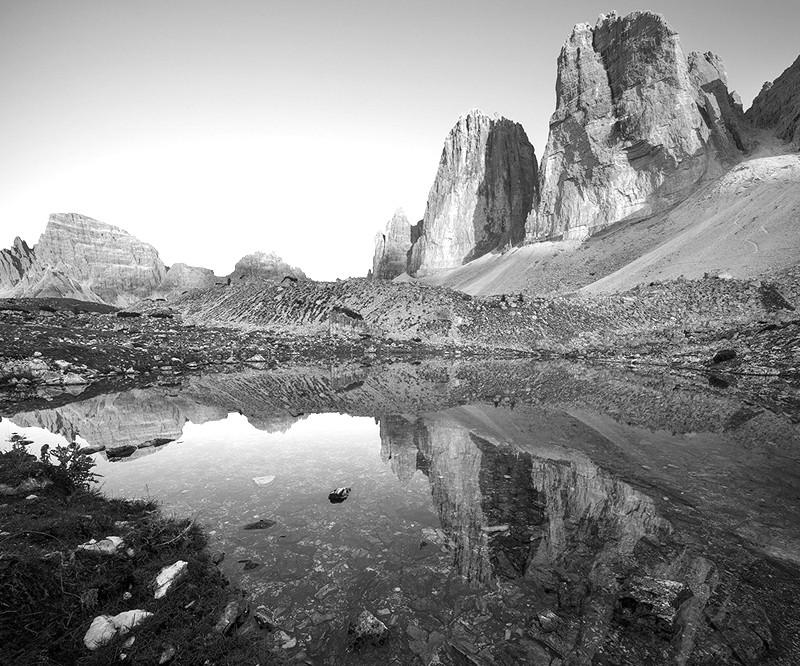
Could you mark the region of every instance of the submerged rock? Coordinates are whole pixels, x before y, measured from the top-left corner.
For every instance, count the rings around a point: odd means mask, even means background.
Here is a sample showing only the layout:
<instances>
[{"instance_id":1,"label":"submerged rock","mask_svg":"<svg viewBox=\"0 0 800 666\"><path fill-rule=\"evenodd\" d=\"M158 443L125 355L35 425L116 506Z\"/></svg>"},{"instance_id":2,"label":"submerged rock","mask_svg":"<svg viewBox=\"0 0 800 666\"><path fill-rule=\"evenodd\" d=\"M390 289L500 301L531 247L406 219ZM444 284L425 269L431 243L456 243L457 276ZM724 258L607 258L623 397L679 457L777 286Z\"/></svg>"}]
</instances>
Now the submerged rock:
<instances>
[{"instance_id":1,"label":"submerged rock","mask_svg":"<svg viewBox=\"0 0 800 666\"><path fill-rule=\"evenodd\" d=\"M84 644L90 650L94 650L107 644L118 635L124 635L153 615L153 613L139 609L122 612L114 616L104 615L99 616L94 619L84 637Z\"/></svg>"},{"instance_id":2,"label":"submerged rock","mask_svg":"<svg viewBox=\"0 0 800 666\"><path fill-rule=\"evenodd\" d=\"M244 525L242 529L249 530L257 530L266 529L270 528L276 524L276 522L268 519L258 519L260 520Z\"/></svg>"},{"instance_id":3,"label":"submerged rock","mask_svg":"<svg viewBox=\"0 0 800 666\"><path fill-rule=\"evenodd\" d=\"M381 645L385 642L388 632L388 627L368 610L363 610L354 621L350 623L348 630L350 636L351 646L355 651L367 646L377 646Z\"/></svg>"}]
</instances>

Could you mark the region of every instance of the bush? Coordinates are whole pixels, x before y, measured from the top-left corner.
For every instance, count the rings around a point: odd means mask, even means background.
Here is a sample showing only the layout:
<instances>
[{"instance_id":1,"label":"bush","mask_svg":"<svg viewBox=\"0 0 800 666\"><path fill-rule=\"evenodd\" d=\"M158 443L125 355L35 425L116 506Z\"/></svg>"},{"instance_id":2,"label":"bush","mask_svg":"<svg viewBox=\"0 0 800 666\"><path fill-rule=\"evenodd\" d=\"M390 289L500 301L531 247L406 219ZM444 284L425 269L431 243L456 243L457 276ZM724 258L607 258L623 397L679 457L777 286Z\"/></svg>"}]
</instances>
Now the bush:
<instances>
[{"instance_id":1,"label":"bush","mask_svg":"<svg viewBox=\"0 0 800 666\"><path fill-rule=\"evenodd\" d=\"M59 485L69 491L80 489L88 490L90 486L98 480L98 476L91 471L95 464L91 457L81 452L80 448L75 441L66 446L60 445L51 450L47 444L43 445L40 452L40 461L46 468L46 472L56 485ZM59 463L54 465L53 459Z\"/></svg>"}]
</instances>

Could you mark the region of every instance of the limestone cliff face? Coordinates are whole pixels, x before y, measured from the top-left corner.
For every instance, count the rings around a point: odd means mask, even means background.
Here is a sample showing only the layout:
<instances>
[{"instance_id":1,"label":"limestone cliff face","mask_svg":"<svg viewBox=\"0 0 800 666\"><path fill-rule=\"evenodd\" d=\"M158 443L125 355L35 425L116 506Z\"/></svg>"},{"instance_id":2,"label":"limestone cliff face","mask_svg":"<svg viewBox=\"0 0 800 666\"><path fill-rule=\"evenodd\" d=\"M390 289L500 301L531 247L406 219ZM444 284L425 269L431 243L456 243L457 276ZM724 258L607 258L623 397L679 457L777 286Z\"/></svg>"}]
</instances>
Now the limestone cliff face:
<instances>
[{"instance_id":1,"label":"limestone cliff face","mask_svg":"<svg viewBox=\"0 0 800 666\"><path fill-rule=\"evenodd\" d=\"M159 286L156 293L167 296L191 289L207 288L213 286L217 279L212 270L205 268L192 266L182 263L177 263L169 267L163 280Z\"/></svg>"},{"instance_id":2,"label":"limestone cliff face","mask_svg":"<svg viewBox=\"0 0 800 666\"><path fill-rule=\"evenodd\" d=\"M741 108L728 91L722 62L712 54L684 55L678 36L659 15L637 11L622 18L616 14L602 15L595 26L577 24L559 55L556 89L557 107L551 119L548 142L542 162L541 203L528 219L527 236L529 241L560 237L583 238L621 219L644 216L675 203L689 194L703 178L720 173L724 165L737 160L744 143L740 135Z\"/></svg>"},{"instance_id":3,"label":"limestone cliff face","mask_svg":"<svg viewBox=\"0 0 800 666\"><path fill-rule=\"evenodd\" d=\"M773 82L767 82L753 102L752 106L747 112L746 116L755 126L774 130L777 135L783 140L791 143L795 148L800 149L800 57Z\"/></svg>"},{"instance_id":4,"label":"limestone cliff face","mask_svg":"<svg viewBox=\"0 0 800 666\"><path fill-rule=\"evenodd\" d=\"M275 281L280 281L287 276L302 280L307 279L303 271L284 262L280 257L273 253L256 252L245 256L236 263L234 271L228 276L232 282L255 282L264 280Z\"/></svg>"},{"instance_id":5,"label":"limestone cliff face","mask_svg":"<svg viewBox=\"0 0 800 666\"><path fill-rule=\"evenodd\" d=\"M22 240L17 236L11 248L0 250L0 291L11 288L19 282L34 260L34 254L32 249Z\"/></svg>"},{"instance_id":6,"label":"limestone cliff face","mask_svg":"<svg viewBox=\"0 0 800 666\"><path fill-rule=\"evenodd\" d=\"M419 236L413 246L408 268L411 275L423 275L461 265L499 247L521 242L525 235L525 219L537 196L537 164L534 151L521 125L501 117L490 117L475 109L461 118L447 137L434 183L430 192Z\"/></svg>"},{"instance_id":7,"label":"limestone cliff face","mask_svg":"<svg viewBox=\"0 0 800 666\"><path fill-rule=\"evenodd\" d=\"M68 297L119 305L126 305L149 295L163 280L166 270L155 249L119 228L78 214L53 214L34 251L34 259L13 289L12 296L33 296Z\"/></svg>"},{"instance_id":8,"label":"limestone cliff face","mask_svg":"<svg viewBox=\"0 0 800 666\"><path fill-rule=\"evenodd\" d=\"M376 235L372 274L372 279L392 279L406 271L407 257L408 252L411 248L411 225L402 209L398 209L386 225L385 231Z\"/></svg>"}]
</instances>

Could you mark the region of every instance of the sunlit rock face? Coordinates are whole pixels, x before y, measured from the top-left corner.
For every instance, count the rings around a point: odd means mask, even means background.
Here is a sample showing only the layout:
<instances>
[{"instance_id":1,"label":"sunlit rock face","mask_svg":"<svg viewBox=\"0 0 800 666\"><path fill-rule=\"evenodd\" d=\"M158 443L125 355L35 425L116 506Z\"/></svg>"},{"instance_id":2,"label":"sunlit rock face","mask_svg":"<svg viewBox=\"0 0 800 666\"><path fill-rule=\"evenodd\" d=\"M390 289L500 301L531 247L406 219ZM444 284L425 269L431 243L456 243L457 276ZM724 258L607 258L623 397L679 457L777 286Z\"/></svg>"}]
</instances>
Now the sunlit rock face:
<instances>
[{"instance_id":1,"label":"sunlit rock face","mask_svg":"<svg viewBox=\"0 0 800 666\"><path fill-rule=\"evenodd\" d=\"M392 279L406 272L407 256L411 246L411 225L402 209L398 209L387 223L385 231L376 235L372 272L373 279Z\"/></svg>"},{"instance_id":2,"label":"sunlit rock face","mask_svg":"<svg viewBox=\"0 0 800 666\"><path fill-rule=\"evenodd\" d=\"M236 264L233 272L228 277L233 283L268 281L282 281L286 276L300 280L305 280L306 276L303 271L286 263L280 257L273 253L256 252L242 257Z\"/></svg>"},{"instance_id":3,"label":"sunlit rock face","mask_svg":"<svg viewBox=\"0 0 800 666\"><path fill-rule=\"evenodd\" d=\"M623 17L613 13L601 16L595 26L577 24L562 49L558 61L556 91L557 103L542 164L541 202L527 220L527 239L532 241L553 238L583 238L624 218L645 216L681 201L705 178L720 173L724 164L737 160L744 143L741 137L741 108L729 93L722 63L712 54L685 56L678 37L661 16L647 12L636 12Z\"/></svg>"},{"instance_id":4,"label":"sunlit rock face","mask_svg":"<svg viewBox=\"0 0 800 666\"><path fill-rule=\"evenodd\" d=\"M791 143L794 148L800 149L800 56L774 82L766 82L745 116L757 127L774 130L777 136L787 142Z\"/></svg>"},{"instance_id":5,"label":"sunlit rock face","mask_svg":"<svg viewBox=\"0 0 800 666\"><path fill-rule=\"evenodd\" d=\"M142 242L121 229L85 216L70 213L51 215L45 231L34 249L34 259L12 291L12 295L32 297L62 297L124 306L149 295L164 279L166 270L155 249L150 245Z\"/></svg>"},{"instance_id":6,"label":"sunlit rock face","mask_svg":"<svg viewBox=\"0 0 800 666\"><path fill-rule=\"evenodd\" d=\"M192 266L182 263L176 263L169 267L163 280L154 294L167 296L190 289L200 289L214 286L217 279L212 270L205 268Z\"/></svg>"},{"instance_id":7,"label":"sunlit rock face","mask_svg":"<svg viewBox=\"0 0 800 666\"><path fill-rule=\"evenodd\" d=\"M34 252L25 242L18 237L16 237L11 248L0 250L0 291L9 289L18 283L21 279L34 260Z\"/></svg>"},{"instance_id":8,"label":"sunlit rock face","mask_svg":"<svg viewBox=\"0 0 800 666\"><path fill-rule=\"evenodd\" d=\"M474 109L459 120L446 139L435 180L430 192L419 236L412 248L407 271L413 275L423 275L461 265L498 248L521 242L525 236L525 219L536 198L537 186L537 164L534 150L521 125L497 116L491 117Z\"/></svg>"},{"instance_id":9,"label":"sunlit rock face","mask_svg":"<svg viewBox=\"0 0 800 666\"><path fill-rule=\"evenodd\" d=\"M388 463L393 473L403 484L407 484L414 475L418 468L418 460L419 450L417 445L418 435L414 421L410 421L403 416L391 415L380 418L379 428L381 443L381 457L384 462Z\"/></svg>"}]
</instances>

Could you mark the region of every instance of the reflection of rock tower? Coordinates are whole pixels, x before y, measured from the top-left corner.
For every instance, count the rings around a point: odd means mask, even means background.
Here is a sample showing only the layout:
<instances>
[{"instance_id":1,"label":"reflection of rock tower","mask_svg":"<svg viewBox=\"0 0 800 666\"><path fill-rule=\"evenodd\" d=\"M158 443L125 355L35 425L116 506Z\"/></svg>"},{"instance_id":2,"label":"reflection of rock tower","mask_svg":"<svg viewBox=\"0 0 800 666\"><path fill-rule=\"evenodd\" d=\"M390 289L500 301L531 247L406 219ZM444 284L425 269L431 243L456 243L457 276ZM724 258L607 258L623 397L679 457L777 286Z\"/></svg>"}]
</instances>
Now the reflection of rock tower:
<instances>
[{"instance_id":1,"label":"reflection of rock tower","mask_svg":"<svg viewBox=\"0 0 800 666\"><path fill-rule=\"evenodd\" d=\"M384 416L379 420L381 445L381 457L384 462L388 462L393 472L404 485L410 481L417 469L417 462L418 448L415 442L415 422L408 420L402 416Z\"/></svg>"}]
</instances>

